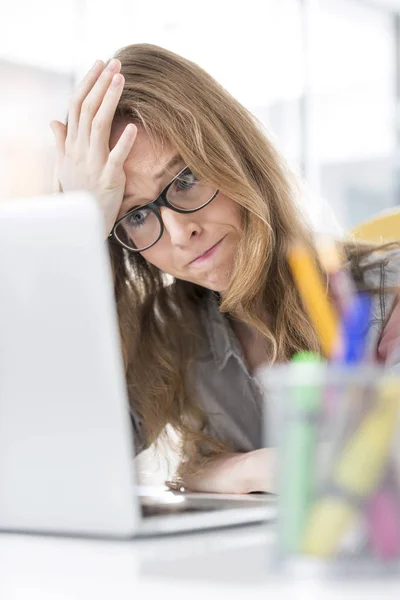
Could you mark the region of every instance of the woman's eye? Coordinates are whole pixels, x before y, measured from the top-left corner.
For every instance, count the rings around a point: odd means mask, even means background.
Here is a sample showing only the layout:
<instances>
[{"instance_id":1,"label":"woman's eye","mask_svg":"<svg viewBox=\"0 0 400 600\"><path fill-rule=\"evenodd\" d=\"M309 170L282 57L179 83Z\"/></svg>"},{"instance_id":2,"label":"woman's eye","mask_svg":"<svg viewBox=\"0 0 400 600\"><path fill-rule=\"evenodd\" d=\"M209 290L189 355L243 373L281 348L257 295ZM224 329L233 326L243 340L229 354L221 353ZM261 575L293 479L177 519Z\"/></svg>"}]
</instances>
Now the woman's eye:
<instances>
[{"instance_id":1,"label":"woman's eye","mask_svg":"<svg viewBox=\"0 0 400 600\"><path fill-rule=\"evenodd\" d=\"M193 173L189 171L181 176L175 182L175 186L174 186L177 191L186 191L191 189L198 181L196 177Z\"/></svg>"},{"instance_id":2,"label":"woman's eye","mask_svg":"<svg viewBox=\"0 0 400 600\"><path fill-rule=\"evenodd\" d=\"M145 210L138 210L128 215L126 219L128 225L132 227L139 227L143 225L149 211Z\"/></svg>"}]
</instances>

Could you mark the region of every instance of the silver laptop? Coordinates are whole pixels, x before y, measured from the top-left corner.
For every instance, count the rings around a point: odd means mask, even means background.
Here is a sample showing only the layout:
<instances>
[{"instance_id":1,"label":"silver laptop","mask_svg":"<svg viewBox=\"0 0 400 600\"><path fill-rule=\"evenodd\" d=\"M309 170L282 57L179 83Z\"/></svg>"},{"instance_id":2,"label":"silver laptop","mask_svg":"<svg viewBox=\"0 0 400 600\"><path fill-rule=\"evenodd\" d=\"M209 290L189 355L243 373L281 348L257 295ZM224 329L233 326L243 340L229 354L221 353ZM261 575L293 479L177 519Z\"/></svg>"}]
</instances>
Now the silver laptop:
<instances>
[{"instance_id":1,"label":"silver laptop","mask_svg":"<svg viewBox=\"0 0 400 600\"><path fill-rule=\"evenodd\" d=\"M165 493L140 495L136 483L132 432L122 364L111 274L101 215L93 198L86 193L71 193L0 203L0 530L61 534L122 537L200 529L271 519L275 518L275 501L274 497Z\"/></svg>"}]
</instances>

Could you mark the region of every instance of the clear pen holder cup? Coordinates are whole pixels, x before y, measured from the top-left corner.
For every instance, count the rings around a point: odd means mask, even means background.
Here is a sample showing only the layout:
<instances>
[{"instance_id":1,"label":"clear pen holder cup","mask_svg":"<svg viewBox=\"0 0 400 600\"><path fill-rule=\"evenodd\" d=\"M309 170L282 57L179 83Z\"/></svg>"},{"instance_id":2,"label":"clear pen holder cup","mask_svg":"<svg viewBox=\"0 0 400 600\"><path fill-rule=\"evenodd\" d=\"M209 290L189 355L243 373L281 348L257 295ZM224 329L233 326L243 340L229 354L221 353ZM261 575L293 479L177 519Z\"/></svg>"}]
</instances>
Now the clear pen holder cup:
<instances>
[{"instance_id":1,"label":"clear pen holder cup","mask_svg":"<svg viewBox=\"0 0 400 600\"><path fill-rule=\"evenodd\" d=\"M400 375L394 375L372 365L345 367L329 366L323 363L294 363L263 369L261 376L262 383L267 389L267 403L273 403L275 414L274 427L278 432L278 506L276 567L300 573L317 572L321 574L363 575L400 574ZM270 425L271 411L267 408L267 432Z\"/></svg>"}]
</instances>

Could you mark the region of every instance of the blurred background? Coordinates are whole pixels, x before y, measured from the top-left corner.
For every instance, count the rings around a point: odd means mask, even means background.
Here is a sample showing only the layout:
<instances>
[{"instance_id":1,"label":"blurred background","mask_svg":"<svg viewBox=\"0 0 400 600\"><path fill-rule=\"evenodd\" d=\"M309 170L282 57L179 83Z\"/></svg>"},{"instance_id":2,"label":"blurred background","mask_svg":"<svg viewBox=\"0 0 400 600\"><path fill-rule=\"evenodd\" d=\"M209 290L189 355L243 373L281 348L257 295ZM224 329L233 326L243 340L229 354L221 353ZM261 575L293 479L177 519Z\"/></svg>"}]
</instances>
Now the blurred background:
<instances>
[{"instance_id":1,"label":"blurred background","mask_svg":"<svg viewBox=\"0 0 400 600\"><path fill-rule=\"evenodd\" d=\"M146 41L166 47L196 62L208 71L262 121L292 165L303 174L309 186L308 207L320 229L330 229L336 219L346 229L382 210L400 204L400 175L398 165L400 138L400 0L247 0L245 4L206 0L200 4L179 0L139 2L135 0L18 0L0 3L0 198L15 198L52 190L54 159L53 137L48 124L51 119L65 119L69 97L76 83L98 57L106 61L120 46Z\"/></svg>"}]
</instances>

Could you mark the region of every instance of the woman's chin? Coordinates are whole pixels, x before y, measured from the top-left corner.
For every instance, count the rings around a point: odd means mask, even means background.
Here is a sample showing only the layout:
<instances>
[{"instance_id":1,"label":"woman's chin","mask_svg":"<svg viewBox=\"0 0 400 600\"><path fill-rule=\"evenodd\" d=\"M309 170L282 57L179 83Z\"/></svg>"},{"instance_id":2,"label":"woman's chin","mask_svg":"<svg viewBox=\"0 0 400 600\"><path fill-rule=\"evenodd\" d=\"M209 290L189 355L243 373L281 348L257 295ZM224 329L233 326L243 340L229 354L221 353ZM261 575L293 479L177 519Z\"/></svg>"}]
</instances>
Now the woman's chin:
<instances>
[{"instance_id":1,"label":"woman's chin","mask_svg":"<svg viewBox=\"0 0 400 600\"><path fill-rule=\"evenodd\" d=\"M222 294L227 290L229 286L230 276L227 274L222 275L215 273L217 274L209 274L201 284L204 287L211 290Z\"/></svg>"}]
</instances>

